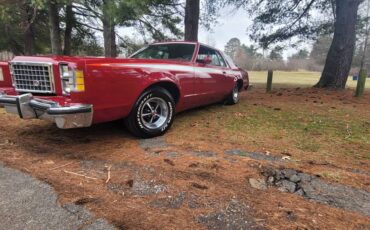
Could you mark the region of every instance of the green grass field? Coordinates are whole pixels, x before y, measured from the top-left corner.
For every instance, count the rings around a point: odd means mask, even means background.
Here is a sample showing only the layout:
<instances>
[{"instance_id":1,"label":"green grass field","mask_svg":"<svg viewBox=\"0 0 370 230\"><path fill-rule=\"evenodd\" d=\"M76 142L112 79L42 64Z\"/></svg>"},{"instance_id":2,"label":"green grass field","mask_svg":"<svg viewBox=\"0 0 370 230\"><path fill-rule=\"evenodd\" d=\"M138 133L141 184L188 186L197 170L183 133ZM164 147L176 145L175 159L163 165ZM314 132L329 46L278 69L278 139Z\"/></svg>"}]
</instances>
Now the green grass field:
<instances>
[{"instance_id":1,"label":"green grass field","mask_svg":"<svg viewBox=\"0 0 370 230\"><path fill-rule=\"evenodd\" d=\"M293 86L291 87L297 86L308 87L312 86L317 83L321 75L321 72L292 72L274 71L273 84L279 86ZM250 81L252 85L265 85L267 80L267 71L249 71ZM357 81L353 81L350 75L347 82L347 87L355 88L357 84ZM370 80L367 79L366 89L370 89Z\"/></svg>"}]
</instances>

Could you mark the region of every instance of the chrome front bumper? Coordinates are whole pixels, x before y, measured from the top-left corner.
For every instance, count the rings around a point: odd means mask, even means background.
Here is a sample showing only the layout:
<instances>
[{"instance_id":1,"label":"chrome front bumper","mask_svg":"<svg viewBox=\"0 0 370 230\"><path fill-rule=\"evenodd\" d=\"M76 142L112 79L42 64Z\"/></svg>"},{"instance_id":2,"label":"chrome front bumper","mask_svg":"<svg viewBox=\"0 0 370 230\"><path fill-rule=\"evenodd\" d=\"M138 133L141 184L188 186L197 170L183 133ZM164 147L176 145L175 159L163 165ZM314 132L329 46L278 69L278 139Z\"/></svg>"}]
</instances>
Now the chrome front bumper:
<instances>
[{"instance_id":1,"label":"chrome front bumper","mask_svg":"<svg viewBox=\"0 0 370 230\"><path fill-rule=\"evenodd\" d=\"M0 93L0 106L4 106L7 112L11 113L18 114L20 118L25 119L40 119L47 120L55 122L58 128L65 129L85 127L89 127L92 123L93 113L93 106L86 104L77 104L72 106L64 107L58 103L53 101L34 98L32 94L25 94L17 96L1 95Z\"/></svg>"}]
</instances>

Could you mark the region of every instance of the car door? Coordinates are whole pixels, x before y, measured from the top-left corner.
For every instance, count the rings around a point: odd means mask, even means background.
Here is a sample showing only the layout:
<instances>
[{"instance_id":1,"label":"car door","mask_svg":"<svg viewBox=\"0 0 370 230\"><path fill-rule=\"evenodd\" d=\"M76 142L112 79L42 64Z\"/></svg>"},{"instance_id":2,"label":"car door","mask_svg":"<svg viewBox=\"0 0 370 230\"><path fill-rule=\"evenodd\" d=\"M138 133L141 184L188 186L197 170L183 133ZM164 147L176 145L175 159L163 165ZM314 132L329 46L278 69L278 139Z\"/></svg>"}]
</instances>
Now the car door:
<instances>
[{"instance_id":1,"label":"car door","mask_svg":"<svg viewBox=\"0 0 370 230\"><path fill-rule=\"evenodd\" d=\"M226 61L222 54L218 51L216 51L216 54L219 60L220 65L222 69L223 75L223 77L219 79L220 83L218 85L218 95L220 95L221 99L225 98L229 93L231 93L234 87L235 83L235 73L230 66Z\"/></svg>"},{"instance_id":2,"label":"car door","mask_svg":"<svg viewBox=\"0 0 370 230\"><path fill-rule=\"evenodd\" d=\"M201 45L200 45L196 61L194 70L195 74L195 87L196 93L199 99L199 104L207 104L221 100L223 96L223 90L224 90L222 85L225 81L226 67L226 63L222 64L218 56L217 51L211 48ZM210 63L206 63L202 61L208 58L212 61Z\"/></svg>"}]
</instances>

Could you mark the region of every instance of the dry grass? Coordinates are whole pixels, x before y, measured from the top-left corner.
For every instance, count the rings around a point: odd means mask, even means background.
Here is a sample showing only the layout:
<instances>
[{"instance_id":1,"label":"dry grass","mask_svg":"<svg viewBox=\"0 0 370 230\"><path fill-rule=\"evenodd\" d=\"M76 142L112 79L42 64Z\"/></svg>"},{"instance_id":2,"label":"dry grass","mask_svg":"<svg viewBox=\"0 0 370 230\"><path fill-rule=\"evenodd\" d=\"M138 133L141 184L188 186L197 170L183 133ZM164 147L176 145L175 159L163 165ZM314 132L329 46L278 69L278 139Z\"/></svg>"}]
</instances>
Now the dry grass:
<instances>
[{"instance_id":1,"label":"dry grass","mask_svg":"<svg viewBox=\"0 0 370 230\"><path fill-rule=\"evenodd\" d=\"M97 216L105 218L121 229L207 229L197 221L199 217L224 209L232 199L236 198L252 208L253 217L268 229L369 229L369 220L367 216L307 200L292 194L281 193L272 188L265 191L254 190L249 184L248 178L259 178L261 168L268 166L292 168L307 173L321 176L323 180L352 186L366 191L370 190L369 176L370 154L370 92L366 91L363 98L353 98L353 88L342 91L328 91L309 88L299 88L276 89L269 95L258 85L251 90L242 93L240 104L233 106L225 106L218 104L178 114L172 128L162 139L166 146L155 147L157 140L148 147L142 147L142 141L131 136L115 123L97 125L90 128L73 130L60 130L48 122L33 120L22 120L6 113L0 108L0 161L50 183L59 195L59 202L63 204L89 199L96 201L84 205ZM153 202L173 200L181 194L195 198L199 208L190 208L186 201L178 208L152 206ZM143 195L135 193L134 183L152 182L159 186L166 185L167 191L159 194ZM224 150L239 149L245 152L257 152L281 159L289 157L282 162L255 160L242 153L238 156L229 156ZM204 157L194 154L200 151L214 153L216 157Z\"/></svg>"}]
</instances>

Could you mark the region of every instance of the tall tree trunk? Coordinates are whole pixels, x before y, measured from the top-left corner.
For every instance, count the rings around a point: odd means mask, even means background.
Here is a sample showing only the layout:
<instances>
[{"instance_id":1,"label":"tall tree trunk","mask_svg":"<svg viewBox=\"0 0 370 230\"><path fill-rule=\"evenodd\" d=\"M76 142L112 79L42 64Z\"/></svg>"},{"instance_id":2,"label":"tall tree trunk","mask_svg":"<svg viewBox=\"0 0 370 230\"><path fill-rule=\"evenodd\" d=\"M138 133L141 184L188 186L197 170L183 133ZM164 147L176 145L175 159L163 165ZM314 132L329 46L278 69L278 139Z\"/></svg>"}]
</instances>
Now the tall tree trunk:
<instances>
[{"instance_id":1,"label":"tall tree trunk","mask_svg":"<svg viewBox=\"0 0 370 230\"><path fill-rule=\"evenodd\" d=\"M20 8L22 21L22 25L24 29L23 40L24 38L24 55L33 55L34 53L34 43L35 45L34 31L33 20L35 16L34 14L36 13L30 6L28 2L23 2Z\"/></svg>"},{"instance_id":2,"label":"tall tree trunk","mask_svg":"<svg viewBox=\"0 0 370 230\"><path fill-rule=\"evenodd\" d=\"M319 82L314 86L318 88L341 89L344 89L347 81L351 66L355 48L356 36L356 24L358 9L361 0L336 0L336 20L333 40L328 54L322 75Z\"/></svg>"},{"instance_id":3,"label":"tall tree trunk","mask_svg":"<svg viewBox=\"0 0 370 230\"><path fill-rule=\"evenodd\" d=\"M64 37L64 49L63 54L66 55L71 55L71 46L72 34L72 30L75 25L75 20L74 16L73 9L72 1L69 1L66 7L66 17L65 21L66 25Z\"/></svg>"},{"instance_id":4,"label":"tall tree trunk","mask_svg":"<svg viewBox=\"0 0 370 230\"><path fill-rule=\"evenodd\" d=\"M103 33L104 41L105 57L117 57L116 36L115 31L115 25L113 24L109 21L108 22L104 20L103 23Z\"/></svg>"},{"instance_id":5,"label":"tall tree trunk","mask_svg":"<svg viewBox=\"0 0 370 230\"><path fill-rule=\"evenodd\" d=\"M116 35L115 30L115 26L114 19L109 9L110 0L106 0L105 2L104 0L103 11L103 19L102 17L103 27L104 46L105 52L105 57L116 57L117 55Z\"/></svg>"},{"instance_id":6,"label":"tall tree trunk","mask_svg":"<svg viewBox=\"0 0 370 230\"><path fill-rule=\"evenodd\" d=\"M200 4L200 0L186 0L185 15L185 40L188 41L198 41L198 30L199 24Z\"/></svg>"},{"instance_id":7,"label":"tall tree trunk","mask_svg":"<svg viewBox=\"0 0 370 230\"><path fill-rule=\"evenodd\" d=\"M367 0L367 8L366 13L367 11L366 18L365 36L365 39L363 49L363 54L361 58L360 70L363 70L365 66L365 62L367 57L366 57L367 55L368 45L370 33L369 21L370 9L370 0Z\"/></svg>"},{"instance_id":8,"label":"tall tree trunk","mask_svg":"<svg viewBox=\"0 0 370 230\"><path fill-rule=\"evenodd\" d=\"M60 29L59 16L59 12L58 7L55 1L51 0L49 0L48 5L49 22L50 32L51 46L52 50L52 54L56 54L58 55L62 54L61 42Z\"/></svg>"}]
</instances>

